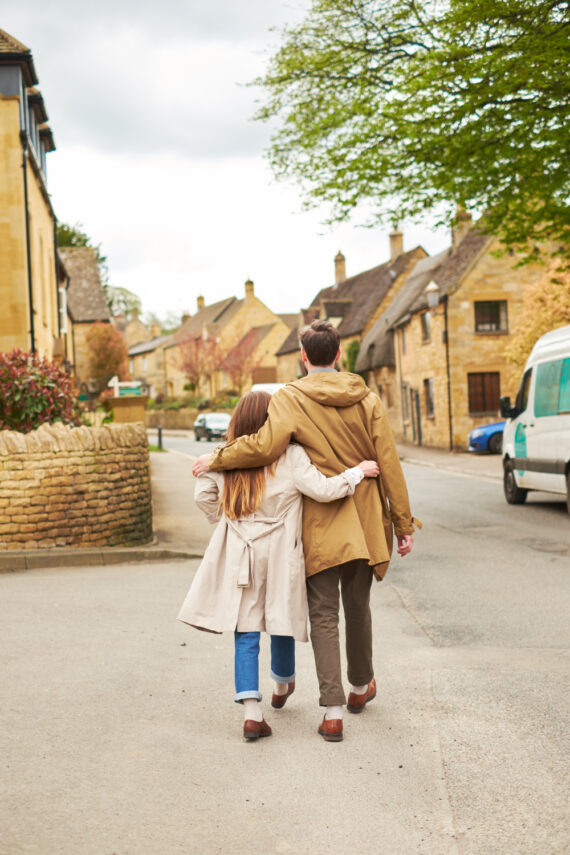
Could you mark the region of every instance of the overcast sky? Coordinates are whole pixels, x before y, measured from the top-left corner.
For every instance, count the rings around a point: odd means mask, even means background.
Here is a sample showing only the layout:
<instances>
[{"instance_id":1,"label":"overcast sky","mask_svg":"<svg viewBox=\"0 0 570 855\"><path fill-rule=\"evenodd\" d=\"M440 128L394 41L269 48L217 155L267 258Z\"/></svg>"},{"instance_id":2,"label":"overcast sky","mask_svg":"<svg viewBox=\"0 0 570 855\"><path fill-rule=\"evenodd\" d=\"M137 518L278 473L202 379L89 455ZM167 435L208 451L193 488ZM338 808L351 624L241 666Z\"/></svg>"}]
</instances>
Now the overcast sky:
<instances>
[{"instance_id":1,"label":"overcast sky","mask_svg":"<svg viewBox=\"0 0 570 855\"><path fill-rule=\"evenodd\" d=\"M197 295L203 294L208 304L231 295L242 296L245 278L254 279L256 294L276 312L294 312L308 305L318 290L334 281L334 256L340 248L346 256L348 276L388 260L388 230L359 228L365 217L332 230L322 224L328 211L302 212L298 188L274 181L263 155L269 136L268 126L250 121L259 92L243 85L261 73L280 36L269 29L294 22L310 4L308 0L164 0L148 4L126 0L49 0L5 0L0 27L30 47L58 150L48 156L48 186L59 221L81 224L108 259L111 284L131 289L142 299L143 309L164 316L168 312L195 311ZM432 254L450 244L447 232L404 225L404 249L420 244Z\"/></svg>"}]
</instances>

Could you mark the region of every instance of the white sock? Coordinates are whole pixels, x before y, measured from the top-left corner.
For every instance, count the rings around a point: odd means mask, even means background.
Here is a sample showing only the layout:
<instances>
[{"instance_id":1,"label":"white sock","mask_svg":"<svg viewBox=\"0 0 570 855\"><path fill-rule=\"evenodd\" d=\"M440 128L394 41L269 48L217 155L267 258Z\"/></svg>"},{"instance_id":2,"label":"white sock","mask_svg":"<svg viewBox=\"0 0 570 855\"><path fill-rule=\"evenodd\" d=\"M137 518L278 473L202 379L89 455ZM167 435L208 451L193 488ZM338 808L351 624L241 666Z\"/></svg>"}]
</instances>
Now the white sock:
<instances>
[{"instance_id":1,"label":"white sock","mask_svg":"<svg viewBox=\"0 0 570 855\"><path fill-rule=\"evenodd\" d=\"M244 720L252 720L262 722L263 717L260 705L257 699L253 698L243 699L244 716Z\"/></svg>"},{"instance_id":2,"label":"white sock","mask_svg":"<svg viewBox=\"0 0 570 855\"><path fill-rule=\"evenodd\" d=\"M338 719L343 719L343 706L327 706L325 714L325 720Z\"/></svg>"},{"instance_id":3,"label":"white sock","mask_svg":"<svg viewBox=\"0 0 570 855\"><path fill-rule=\"evenodd\" d=\"M274 682L274 693L277 695L283 695L287 694L289 685L288 683L284 683Z\"/></svg>"},{"instance_id":4,"label":"white sock","mask_svg":"<svg viewBox=\"0 0 570 855\"><path fill-rule=\"evenodd\" d=\"M366 684L362 686L352 686L351 684L351 691L356 694L360 695L364 694L367 690L369 684Z\"/></svg>"}]
</instances>

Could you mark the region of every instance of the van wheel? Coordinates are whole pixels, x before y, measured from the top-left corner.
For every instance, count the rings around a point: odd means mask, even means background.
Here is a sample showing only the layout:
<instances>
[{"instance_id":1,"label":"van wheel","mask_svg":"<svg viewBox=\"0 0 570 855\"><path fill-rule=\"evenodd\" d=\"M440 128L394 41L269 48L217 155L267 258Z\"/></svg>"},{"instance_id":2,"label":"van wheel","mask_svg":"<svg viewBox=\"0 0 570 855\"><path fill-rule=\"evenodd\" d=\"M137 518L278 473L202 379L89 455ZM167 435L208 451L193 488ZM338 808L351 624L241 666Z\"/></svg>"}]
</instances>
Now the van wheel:
<instances>
[{"instance_id":1,"label":"van wheel","mask_svg":"<svg viewBox=\"0 0 570 855\"><path fill-rule=\"evenodd\" d=\"M502 440L503 438L501 433L496 433L491 436L489 443L489 451L493 454L498 454L502 452Z\"/></svg>"},{"instance_id":2,"label":"van wheel","mask_svg":"<svg viewBox=\"0 0 570 855\"><path fill-rule=\"evenodd\" d=\"M513 466L511 462L505 464L504 473L504 490L506 501L510 504L521 504L525 502L529 491L526 489L519 488L516 482L513 469Z\"/></svg>"}]
</instances>

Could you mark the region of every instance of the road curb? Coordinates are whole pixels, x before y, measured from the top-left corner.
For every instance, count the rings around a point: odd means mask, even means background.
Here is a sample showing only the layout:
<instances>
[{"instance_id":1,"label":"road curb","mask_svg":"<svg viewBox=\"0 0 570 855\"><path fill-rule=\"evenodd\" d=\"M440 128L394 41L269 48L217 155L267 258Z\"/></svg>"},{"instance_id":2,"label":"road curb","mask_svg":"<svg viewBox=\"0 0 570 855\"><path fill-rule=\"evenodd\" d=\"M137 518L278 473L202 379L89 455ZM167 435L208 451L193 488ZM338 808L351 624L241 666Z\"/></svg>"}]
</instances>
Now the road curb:
<instances>
[{"instance_id":1,"label":"road curb","mask_svg":"<svg viewBox=\"0 0 570 855\"><path fill-rule=\"evenodd\" d=\"M44 550L12 550L0 554L0 573L8 573L26 570L86 566L107 566L115 564L153 562L198 559L203 557L203 553L198 550L194 551L178 550L158 545L149 547L123 548L69 549L64 547Z\"/></svg>"},{"instance_id":2,"label":"road curb","mask_svg":"<svg viewBox=\"0 0 570 855\"><path fill-rule=\"evenodd\" d=\"M456 467L441 463L422 460L414 457L408 457L400 455L399 459L403 463L420 466L459 475L497 482L502 482L502 475L485 472L477 472L459 467Z\"/></svg>"}]
</instances>

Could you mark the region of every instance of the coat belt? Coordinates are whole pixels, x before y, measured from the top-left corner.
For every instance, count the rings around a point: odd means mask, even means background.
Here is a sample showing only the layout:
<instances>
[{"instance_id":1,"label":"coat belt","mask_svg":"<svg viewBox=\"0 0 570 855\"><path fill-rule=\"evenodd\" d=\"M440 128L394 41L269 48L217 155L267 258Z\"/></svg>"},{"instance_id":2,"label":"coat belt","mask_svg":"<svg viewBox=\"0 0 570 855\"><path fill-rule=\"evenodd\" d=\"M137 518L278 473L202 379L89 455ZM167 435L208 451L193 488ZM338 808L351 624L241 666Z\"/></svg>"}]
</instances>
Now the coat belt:
<instances>
[{"instance_id":1,"label":"coat belt","mask_svg":"<svg viewBox=\"0 0 570 855\"><path fill-rule=\"evenodd\" d=\"M237 521L226 518L227 525L236 533L243 543L243 548L239 560L239 570L237 582L238 587L249 587L253 578L254 568L254 542L270 534L284 524L284 519L272 518L262 518L258 517L250 522L262 523L268 527L253 536L248 536L244 535L237 524Z\"/></svg>"}]
</instances>

